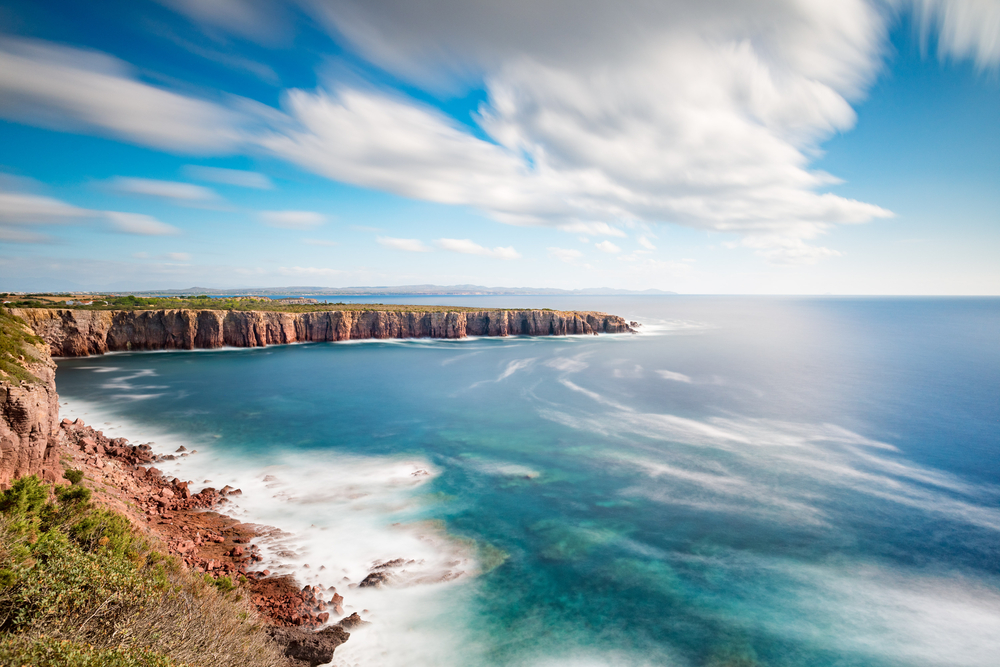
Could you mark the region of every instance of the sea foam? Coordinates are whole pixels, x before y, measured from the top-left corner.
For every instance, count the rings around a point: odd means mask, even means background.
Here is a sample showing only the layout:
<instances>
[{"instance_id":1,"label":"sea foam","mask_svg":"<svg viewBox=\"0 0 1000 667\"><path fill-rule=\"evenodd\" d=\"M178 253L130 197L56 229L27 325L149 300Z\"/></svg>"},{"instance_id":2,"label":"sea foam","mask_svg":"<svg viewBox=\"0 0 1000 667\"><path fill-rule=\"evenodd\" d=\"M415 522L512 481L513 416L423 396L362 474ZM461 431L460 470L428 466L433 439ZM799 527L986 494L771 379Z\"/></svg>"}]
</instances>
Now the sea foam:
<instances>
[{"instance_id":1,"label":"sea foam","mask_svg":"<svg viewBox=\"0 0 1000 667\"><path fill-rule=\"evenodd\" d=\"M255 541L265 559L258 567L279 574L293 575L300 584L322 585L344 596L345 615L357 612L372 624L353 631L349 642L338 649L333 664L432 665L463 664L473 648L463 636L463 599L479 568L476 544L449 536L440 523L424 518L434 501L424 490L439 472L422 458L347 456L327 451L254 457L234 457L211 435L188 437L123 419L95 404L79 400L63 400L60 416L71 419L81 418L110 437L124 437L134 444L149 442L157 455L174 454L181 445L194 453L154 464L164 475L193 481L192 490L229 485L241 489L243 494L230 497L219 510L242 521L268 526ZM391 569L394 581L381 589L357 587L375 565L402 558L404 564Z\"/></svg>"}]
</instances>

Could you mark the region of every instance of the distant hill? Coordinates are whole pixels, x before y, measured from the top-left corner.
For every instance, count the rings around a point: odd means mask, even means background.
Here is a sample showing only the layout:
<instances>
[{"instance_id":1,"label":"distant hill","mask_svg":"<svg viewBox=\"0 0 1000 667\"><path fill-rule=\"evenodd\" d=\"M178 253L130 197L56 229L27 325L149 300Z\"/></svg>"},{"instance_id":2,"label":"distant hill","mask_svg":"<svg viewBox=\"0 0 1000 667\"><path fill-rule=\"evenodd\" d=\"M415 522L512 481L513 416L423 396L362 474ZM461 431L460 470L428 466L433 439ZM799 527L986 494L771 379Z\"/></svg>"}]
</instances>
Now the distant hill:
<instances>
[{"instance_id":1,"label":"distant hill","mask_svg":"<svg viewBox=\"0 0 1000 667\"><path fill-rule=\"evenodd\" d=\"M449 286L427 285L406 285L404 286L363 286L336 288L313 286L296 286L269 288L250 288L216 289L193 287L189 289L134 292L137 296L146 295L260 295L264 296L281 295L356 296L454 296L475 295L584 296L651 295L671 295L677 292L650 289L639 291L604 287L573 290L566 290L551 288L509 287L489 287L474 285L455 285Z\"/></svg>"}]
</instances>

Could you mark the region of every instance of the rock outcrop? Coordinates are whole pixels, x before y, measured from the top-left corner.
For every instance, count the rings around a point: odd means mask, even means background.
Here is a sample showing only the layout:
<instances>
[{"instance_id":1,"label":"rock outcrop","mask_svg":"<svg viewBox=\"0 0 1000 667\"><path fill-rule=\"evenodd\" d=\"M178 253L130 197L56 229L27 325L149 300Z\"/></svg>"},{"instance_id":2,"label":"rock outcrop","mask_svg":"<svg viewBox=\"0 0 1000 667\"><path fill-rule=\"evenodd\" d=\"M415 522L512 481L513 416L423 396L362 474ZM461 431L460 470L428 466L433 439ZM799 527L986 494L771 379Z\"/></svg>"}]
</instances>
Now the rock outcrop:
<instances>
[{"instance_id":1,"label":"rock outcrop","mask_svg":"<svg viewBox=\"0 0 1000 667\"><path fill-rule=\"evenodd\" d=\"M58 464L59 405L55 385L55 367L46 345L29 342L19 343L16 362L33 377L29 381L0 372L0 488L6 488L12 479L26 475L39 475L51 481L62 475L56 471ZM21 323L6 319L3 326L27 328ZM5 344L11 339L5 331Z\"/></svg>"},{"instance_id":2,"label":"rock outcrop","mask_svg":"<svg viewBox=\"0 0 1000 667\"><path fill-rule=\"evenodd\" d=\"M468 336L549 335L625 333L633 330L621 317L597 312L534 310L503 310L414 312L369 310L337 310L297 313L272 311L166 310L149 311L40 309L12 309L13 313L23 319L48 343L53 356L74 357L128 350L207 349L223 347L253 347L292 343L397 338L463 338Z\"/></svg>"}]
</instances>

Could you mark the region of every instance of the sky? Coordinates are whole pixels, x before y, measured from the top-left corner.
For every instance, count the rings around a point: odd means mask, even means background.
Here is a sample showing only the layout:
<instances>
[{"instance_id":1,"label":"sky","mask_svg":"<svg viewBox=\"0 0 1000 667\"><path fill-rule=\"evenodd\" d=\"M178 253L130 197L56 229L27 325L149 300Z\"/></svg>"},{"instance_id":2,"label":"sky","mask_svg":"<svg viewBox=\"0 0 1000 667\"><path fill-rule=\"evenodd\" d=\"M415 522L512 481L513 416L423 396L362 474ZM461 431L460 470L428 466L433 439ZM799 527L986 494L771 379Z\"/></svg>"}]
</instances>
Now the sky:
<instances>
[{"instance_id":1,"label":"sky","mask_svg":"<svg viewBox=\"0 0 1000 667\"><path fill-rule=\"evenodd\" d=\"M1000 0L506 0L287 0L104 0L99 3L0 0L0 290L23 291L456 284L520 287L654 289L693 293L1000 295Z\"/></svg>"}]
</instances>

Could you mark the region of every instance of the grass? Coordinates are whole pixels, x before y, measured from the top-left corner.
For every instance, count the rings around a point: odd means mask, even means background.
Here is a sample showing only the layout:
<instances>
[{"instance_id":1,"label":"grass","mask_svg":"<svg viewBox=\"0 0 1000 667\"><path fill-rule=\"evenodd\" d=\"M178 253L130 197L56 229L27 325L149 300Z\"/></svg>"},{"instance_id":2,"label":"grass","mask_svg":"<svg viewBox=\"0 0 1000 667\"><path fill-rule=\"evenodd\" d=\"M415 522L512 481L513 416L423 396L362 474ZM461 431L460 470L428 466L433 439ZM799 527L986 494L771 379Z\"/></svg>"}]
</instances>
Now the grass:
<instances>
[{"instance_id":1,"label":"grass","mask_svg":"<svg viewBox=\"0 0 1000 667\"><path fill-rule=\"evenodd\" d=\"M180 667L180 664L161 654L143 649L95 649L88 645L75 642L44 637L34 639L21 636L13 636L0 639L0 664L4 667Z\"/></svg>"},{"instance_id":2,"label":"grass","mask_svg":"<svg viewBox=\"0 0 1000 667\"><path fill-rule=\"evenodd\" d=\"M27 364L38 361L42 353L35 346L44 344L42 338L34 334L24 321L13 315L5 308L0 308L0 379L17 382L37 383L41 381L26 368Z\"/></svg>"},{"instance_id":3,"label":"grass","mask_svg":"<svg viewBox=\"0 0 1000 667\"><path fill-rule=\"evenodd\" d=\"M182 569L177 559L161 553L120 514L89 503L90 490L78 483L53 488L34 477L23 477L0 495L0 665L69 666L171 667L178 664L193 667L275 667L284 663L279 650L269 639L255 611L243 597L240 586L230 581L220 584Z\"/></svg>"},{"instance_id":4,"label":"grass","mask_svg":"<svg viewBox=\"0 0 1000 667\"><path fill-rule=\"evenodd\" d=\"M87 297L94 300L91 305L67 305L64 300L29 298L7 303L7 307L30 308L66 308L76 310L153 310L176 309L209 310L293 312L299 313L338 310L348 311L421 312L468 312L486 310L527 310L521 309L369 303L282 304L275 300L255 297L231 297L215 298L206 296L186 297L138 297L129 295L121 296ZM551 311L553 309L544 308L539 310Z\"/></svg>"}]
</instances>

